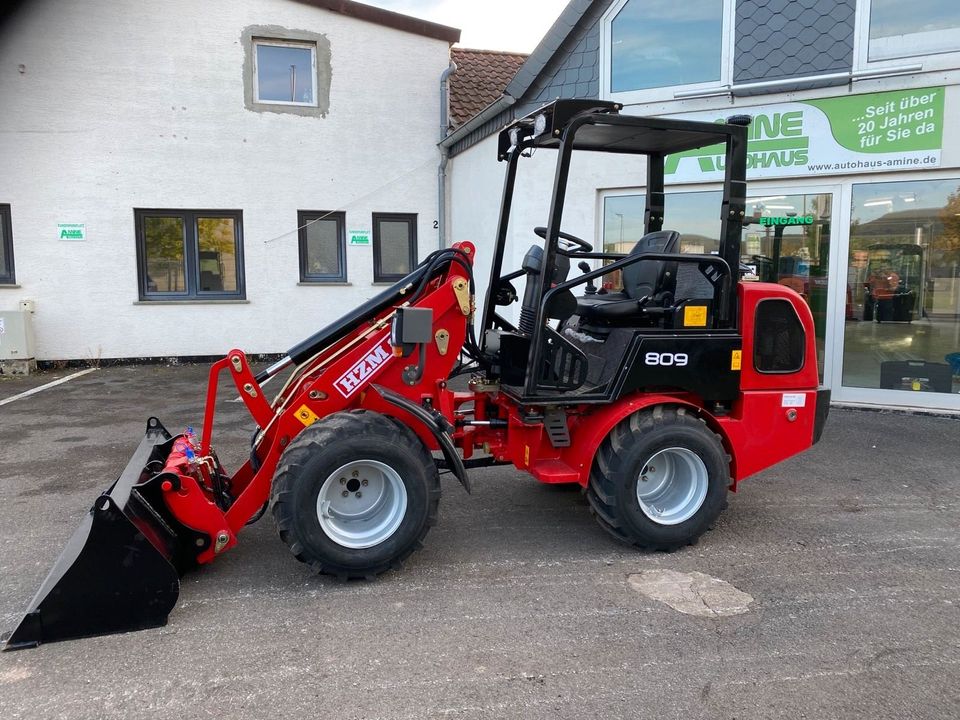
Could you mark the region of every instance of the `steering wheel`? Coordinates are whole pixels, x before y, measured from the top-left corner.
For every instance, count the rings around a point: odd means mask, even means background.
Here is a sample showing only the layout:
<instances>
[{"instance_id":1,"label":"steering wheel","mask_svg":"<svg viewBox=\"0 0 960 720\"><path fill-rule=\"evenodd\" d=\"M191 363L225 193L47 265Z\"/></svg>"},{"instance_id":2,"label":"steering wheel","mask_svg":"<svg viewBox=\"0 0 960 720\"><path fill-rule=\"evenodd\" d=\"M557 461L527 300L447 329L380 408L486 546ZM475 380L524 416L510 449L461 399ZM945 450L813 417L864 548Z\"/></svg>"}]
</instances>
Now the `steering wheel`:
<instances>
[{"instance_id":1,"label":"steering wheel","mask_svg":"<svg viewBox=\"0 0 960 720\"><path fill-rule=\"evenodd\" d=\"M589 253L593 251L593 246L589 243L582 239L565 232L561 231L558 234L559 239L563 240L572 245L578 246L580 252ZM538 226L534 228L534 233L540 237L546 240L547 228L542 226ZM560 250L562 253L567 251ZM572 253L575 254L575 249Z\"/></svg>"}]
</instances>

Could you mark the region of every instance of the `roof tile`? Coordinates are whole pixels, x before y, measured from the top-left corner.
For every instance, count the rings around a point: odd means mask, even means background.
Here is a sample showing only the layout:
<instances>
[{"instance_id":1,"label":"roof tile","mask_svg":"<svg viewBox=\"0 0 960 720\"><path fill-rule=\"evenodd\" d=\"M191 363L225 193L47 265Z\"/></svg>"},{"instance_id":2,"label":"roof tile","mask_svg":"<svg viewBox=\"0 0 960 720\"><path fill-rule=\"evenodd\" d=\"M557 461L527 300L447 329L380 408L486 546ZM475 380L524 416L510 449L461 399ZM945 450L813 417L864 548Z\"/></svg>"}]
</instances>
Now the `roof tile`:
<instances>
[{"instance_id":1,"label":"roof tile","mask_svg":"<svg viewBox=\"0 0 960 720\"><path fill-rule=\"evenodd\" d=\"M455 127L467 121L501 96L519 68L528 57L524 54L454 47L451 51L451 58L456 64L458 69L450 78L449 84L450 100L450 126Z\"/></svg>"}]
</instances>

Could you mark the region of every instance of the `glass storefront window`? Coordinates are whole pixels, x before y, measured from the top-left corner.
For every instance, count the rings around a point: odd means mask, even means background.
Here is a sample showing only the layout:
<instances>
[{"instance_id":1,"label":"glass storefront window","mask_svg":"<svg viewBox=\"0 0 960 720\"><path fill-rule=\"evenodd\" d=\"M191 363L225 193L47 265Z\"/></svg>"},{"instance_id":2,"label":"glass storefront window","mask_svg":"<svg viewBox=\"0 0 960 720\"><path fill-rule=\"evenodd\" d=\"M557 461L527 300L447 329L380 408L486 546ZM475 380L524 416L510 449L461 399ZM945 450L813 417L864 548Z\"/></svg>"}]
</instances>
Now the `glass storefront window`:
<instances>
[{"instance_id":1,"label":"glass storefront window","mask_svg":"<svg viewBox=\"0 0 960 720\"><path fill-rule=\"evenodd\" d=\"M721 193L717 191L669 193L665 196L664 229L675 230L681 234L681 252L694 253L710 253L718 250L719 246ZM603 234L604 252L628 253L644 234L645 195L631 195L609 196L604 199L604 213Z\"/></svg>"},{"instance_id":2,"label":"glass storefront window","mask_svg":"<svg viewBox=\"0 0 960 720\"><path fill-rule=\"evenodd\" d=\"M713 253L719 250L720 221L719 216L722 194L718 191L668 193L665 197L664 220L663 228L681 233L680 251L684 253ZM644 233L645 194L608 196L604 199L603 252L628 254ZM604 287L611 290L620 290L619 273L604 277Z\"/></svg>"},{"instance_id":3,"label":"glass storefront window","mask_svg":"<svg viewBox=\"0 0 960 720\"><path fill-rule=\"evenodd\" d=\"M625 195L623 196L609 196L604 199L603 244L603 252L627 254L644 234L645 195ZM601 282L602 288L612 292L622 290L622 282L620 272L616 271L602 277ZM605 265L610 263L604 260Z\"/></svg>"},{"instance_id":4,"label":"glass storefront window","mask_svg":"<svg viewBox=\"0 0 960 720\"><path fill-rule=\"evenodd\" d=\"M771 195L748 198L746 205L746 217L741 246L741 261L754 271L744 279L781 284L794 290L805 299L813 314L817 347L819 373L822 382L824 371L829 271L829 254L833 197L831 193Z\"/></svg>"},{"instance_id":5,"label":"glass storefront window","mask_svg":"<svg viewBox=\"0 0 960 720\"><path fill-rule=\"evenodd\" d=\"M719 250L720 241L722 193L718 191L694 192L672 193L666 195L664 214L665 219L664 228L674 230L681 234L681 253L713 253Z\"/></svg>"},{"instance_id":6,"label":"glass storefront window","mask_svg":"<svg viewBox=\"0 0 960 720\"><path fill-rule=\"evenodd\" d=\"M607 196L604 200L603 245L603 252L614 253L628 253L634 245L644 234L645 195L624 195L622 196Z\"/></svg>"},{"instance_id":7,"label":"glass storefront window","mask_svg":"<svg viewBox=\"0 0 960 720\"><path fill-rule=\"evenodd\" d=\"M748 199L741 249L741 260L755 272L748 279L782 284L800 293L810 306L814 317L821 381L823 377L827 315L828 268L833 198L831 193L800 194L760 196ZM722 196L719 191L669 192L665 197L664 228L681 233L681 252L709 254L719 252L721 223L719 218ZM644 194L607 196L604 200L603 240L605 252L628 253L643 234ZM604 287L610 290L620 290L619 274L604 276Z\"/></svg>"},{"instance_id":8,"label":"glass storefront window","mask_svg":"<svg viewBox=\"0 0 960 720\"><path fill-rule=\"evenodd\" d=\"M853 186L843 366L843 386L851 387L947 393L960 391L960 178L863 184Z\"/></svg>"}]
</instances>

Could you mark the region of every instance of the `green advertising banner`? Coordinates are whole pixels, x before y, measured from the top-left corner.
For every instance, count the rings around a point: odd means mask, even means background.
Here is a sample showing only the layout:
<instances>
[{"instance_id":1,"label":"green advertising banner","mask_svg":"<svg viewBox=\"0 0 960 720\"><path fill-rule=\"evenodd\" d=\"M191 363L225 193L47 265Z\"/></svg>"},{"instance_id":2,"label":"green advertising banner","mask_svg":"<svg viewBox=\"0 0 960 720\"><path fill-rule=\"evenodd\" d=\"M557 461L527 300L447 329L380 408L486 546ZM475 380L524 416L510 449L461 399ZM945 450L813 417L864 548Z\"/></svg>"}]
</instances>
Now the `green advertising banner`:
<instances>
[{"instance_id":1,"label":"green advertising banner","mask_svg":"<svg viewBox=\"0 0 960 720\"><path fill-rule=\"evenodd\" d=\"M748 178L780 177L857 172L872 172L939 167L943 133L945 88L937 87L857 95L737 109L753 117L748 136ZM721 146L712 146L667 157L666 172L670 182L700 182L722 178L724 159ZM724 121L715 111L679 115L684 119Z\"/></svg>"}]
</instances>

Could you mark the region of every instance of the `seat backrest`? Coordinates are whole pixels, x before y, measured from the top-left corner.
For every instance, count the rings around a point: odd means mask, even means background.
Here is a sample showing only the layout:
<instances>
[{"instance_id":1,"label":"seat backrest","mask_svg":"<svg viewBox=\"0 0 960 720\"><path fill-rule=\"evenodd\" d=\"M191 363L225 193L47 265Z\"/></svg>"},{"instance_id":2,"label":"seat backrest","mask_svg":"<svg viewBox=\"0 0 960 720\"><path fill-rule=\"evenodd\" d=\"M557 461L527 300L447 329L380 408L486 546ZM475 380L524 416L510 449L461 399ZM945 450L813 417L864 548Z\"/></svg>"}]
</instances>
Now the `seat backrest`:
<instances>
[{"instance_id":1,"label":"seat backrest","mask_svg":"<svg viewBox=\"0 0 960 720\"><path fill-rule=\"evenodd\" d=\"M624 291L631 299L638 300L646 296L654 296L663 289L667 272L677 264L659 260L655 261L640 261L623 268L622 273ZM646 234L639 240L629 254L633 255L647 253L678 253L680 246L680 235L677 231L662 230ZM676 275L673 270L670 275Z\"/></svg>"}]
</instances>

